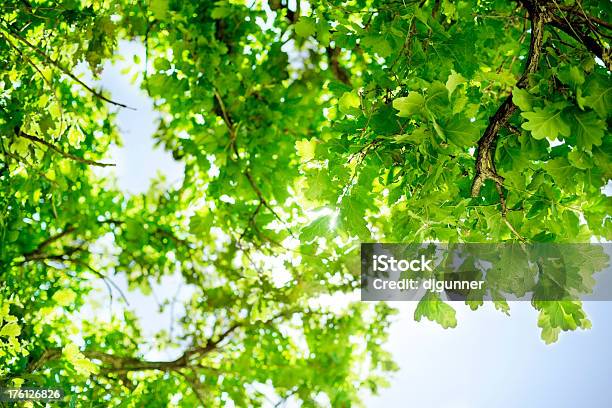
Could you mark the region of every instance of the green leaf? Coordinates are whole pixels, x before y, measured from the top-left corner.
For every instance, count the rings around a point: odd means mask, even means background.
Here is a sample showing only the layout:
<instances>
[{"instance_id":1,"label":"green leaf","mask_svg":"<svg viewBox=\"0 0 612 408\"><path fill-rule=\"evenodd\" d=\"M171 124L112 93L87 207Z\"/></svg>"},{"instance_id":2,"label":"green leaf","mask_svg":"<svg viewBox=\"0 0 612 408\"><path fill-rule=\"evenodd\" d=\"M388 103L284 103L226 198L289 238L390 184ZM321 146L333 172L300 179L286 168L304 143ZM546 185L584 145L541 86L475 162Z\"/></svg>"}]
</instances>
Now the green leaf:
<instances>
[{"instance_id":1,"label":"green leaf","mask_svg":"<svg viewBox=\"0 0 612 408\"><path fill-rule=\"evenodd\" d=\"M584 97L578 97L578 101L581 107L585 106L593 108L601 118L607 118L612 108L612 86L609 86L610 82L609 79L594 75L589 78L584 90Z\"/></svg>"},{"instance_id":2,"label":"green leaf","mask_svg":"<svg viewBox=\"0 0 612 408\"><path fill-rule=\"evenodd\" d=\"M551 174L557 184L563 186L572 185L573 174L575 173L575 168L571 165L567 159L563 157L559 157L549 161L543 166L549 174Z\"/></svg>"},{"instance_id":3,"label":"green leaf","mask_svg":"<svg viewBox=\"0 0 612 408\"><path fill-rule=\"evenodd\" d=\"M63 306L69 306L73 304L76 298L76 294L72 289L67 288L65 289L61 289L53 294L52 298L58 305Z\"/></svg>"},{"instance_id":4,"label":"green leaf","mask_svg":"<svg viewBox=\"0 0 612 408\"><path fill-rule=\"evenodd\" d=\"M594 111L582 113L576 110L571 116L572 120L572 130L574 135L575 133L577 140L577 145L587 151L592 149L593 145L600 146L606 129L606 125L604 121L598 118Z\"/></svg>"},{"instance_id":5,"label":"green leaf","mask_svg":"<svg viewBox=\"0 0 612 408\"><path fill-rule=\"evenodd\" d=\"M575 66L568 67L566 66L561 69L558 74L558 77L564 84L572 86L574 88L576 88L584 83L585 79L583 71L579 67Z\"/></svg>"},{"instance_id":6,"label":"green leaf","mask_svg":"<svg viewBox=\"0 0 612 408\"><path fill-rule=\"evenodd\" d=\"M509 306L507 301L505 300L495 300L493 301L495 309L500 311L508 316L510 316L510 306Z\"/></svg>"},{"instance_id":7,"label":"green leaf","mask_svg":"<svg viewBox=\"0 0 612 408\"><path fill-rule=\"evenodd\" d=\"M449 96L451 96L457 87L458 86L462 84L467 82L467 81L462 75L457 73L453 70L452 72L449 76L445 85L448 90Z\"/></svg>"},{"instance_id":8,"label":"green leaf","mask_svg":"<svg viewBox=\"0 0 612 408\"><path fill-rule=\"evenodd\" d=\"M542 330L541 336L546 344L556 342L561 331L575 330L577 328L587 329L591 327L591 322L587 319L585 314L579 301L567 301L547 301L535 303L540 312L538 319L538 325Z\"/></svg>"},{"instance_id":9,"label":"green leaf","mask_svg":"<svg viewBox=\"0 0 612 408\"><path fill-rule=\"evenodd\" d=\"M387 39L382 36L376 35L371 35L361 39L361 44L364 48L370 52L378 54L380 57L385 58L389 56L393 51L393 50Z\"/></svg>"},{"instance_id":10,"label":"green leaf","mask_svg":"<svg viewBox=\"0 0 612 408\"><path fill-rule=\"evenodd\" d=\"M302 229L300 236L301 241L310 242L319 237L321 237L329 234L329 230L330 226L331 216L327 215L318 218L310 224Z\"/></svg>"},{"instance_id":11,"label":"green leaf","mask_svg":"<svg viewBox=\"0 0 612 408\"><path fill-rule=\"evenodd\" d=\"M424 97L420 94L416 92L410 92L407 97L402 97L394 99L392 104L394 109L398 110L397 116L404 117L408 117L420 112L424 105L425 101Z\"/></svg>"},{"instance_id":12,"label":"green leaf","mask_svg":"<svg viewBox=\"0 0 612 408\"><path fill-rule=\"evenodd\" d=\"M439 81L434 81L429 85L425 99L425 106L427 110L430 114L435 116L439 116L447 114L447 109L449 106L449 92L447 88L444 84Z\"/></svg>"},{"instance_id":13,"label":"green leaf","mask_svg":"<svg viewBox=\"0 0 612 408\"><path fill-rule=\"evenodd\" d=\"M541 312L538 320L538 327L542 328L541 337L543 341L547 344L551 344L557 341L560 333L560 329L551 327L548 316Z\"/></svg>"},{"instance_id":14,"label":"green leaf","mask_svg":"<svg viewBox=\"0 0 612 408\"><path fill-rule=\"evenodd\" d=\"M578 327L582 327L582 322L586 317L579 302L575 301L549 301L551 302L546 302L542 310L548 315L550 326L554 328L558 328L564 331L570 330L574 330Z\"/></svg>"},{"instance_id":15,"label":"green leaf","mask_svg":"<svg viewBox=\"0 0 612 408\"><path fill-rule=\"evenodd\" d=\"M525 112L532 111L532 107L533 97L527 90L515 87L512 93L512 100L514 104L518 106L521 111Z\"/></svg>"},{"instance_id":16,"label":"green leaf","mask_svg":"<svg viewBox=\"0 0 612 408\"><path fill-rule=\"evenodd\" d=\"M582 169L588 169L593 167L593 161L591 157L587 152L580 150L574 149L568 154L568 158L571 164L577 168Z\"/></svg>"},{"instance_id":17,"label":"green leaf","mask_svg":"<svg viewBox=\"0 0 612 408\"><path fill-rule=\"evenodd\" d=\"M315 158L315 154L318 143L316 139L306 140L308 139L302 139L304 140L299 140L295 142L296 151L302 162L307 162Z\"/></svg>"},{"instance_id":18,"label":"green leaf","mask_svg":"<svg viewBox=\"0 0 612 408\"><path fill-rule=\"evenodd\" d=\"M77 372L78 373L87 377L93 373L97 373L99 371L99 367L84 356L80 351L78 347L74 343L70 343L63 348L63 354L67 360L71 363Z\"/></svg>"},{"instance_id":19,"label":"green leaf","mask_svg":"<svg viewBox=\"0 0 612 408\"><path fill-rule=\"evenodd\" d=\"M20 335L21 331L21 327L15 322L11 322L4 325L0 331L0 336L11 337L16 337Z\"/></svg>"},{"instance_id":20,"label":"green leaf","mask_svg":"<svg viewBox=\"0 0 612 408\"><path fill-rule=\"evenodd\" d=\"M90 374L95 373L98 371L98 366L89 360L85 358L84 358L73 361L73 365L77 371L78 372L83 375L89 376Z\"/></svg>"},{"instance_id":21,"label":"green leaf","mask_svg":"<svg viewBox=\"0 0 612 408\"><path fill-rule=\"evenodd\" d=\"M149 4L149 8L155 17L160 20L165 20L167 16L169 7L168 0L151 0Z\"/></svg>"},{"instance_id":22,"label":"green leaf","mask_svg":"<svg viewBox=\"0 0 612 408\"><path fill-rule=\"evenodd\" d=\"M203 236L208 234L213 224L213 217L211 213L207 211L202 211L190 217L189 227L189 231L196 236Z\"/></svg>"},{"instance_id":23,"label":"green leaf","mask_svg":"<svg viewBox=\"0 0 612 408\"><path fill-rule=\"evenodd\" d=\"M528 120L521 125L523 129L531 131L533 137L539 140L546 138L553 140L557 138L559 135L566 136L570 135L570 127L566 122L562 114L563 111L557 110L547 105L545 108L535 108L533 112L522 112L521 115Z\"/></svg>"},{"instance_id":24,"label":"green leaf","mask_svg":"<svg viewBox=\"0 0 612 408\"><path fill-rule=\"evenodd\" d=\"M315 34L316 30L316 25L312 18L308 17L300 17L299 21L295 24L294 29L296 34L302 38L306 38Z\"/></svg>"},{"instance_id":25,"label":"green leaf","mask_svg":"<svg viewBox=\"0 0 612 408\"><path fill-rule=\"evenodd\" d=\"M320 19L317 23L317 29L316 36L318 41L322 46L326 47L329 45L331 37L328 21L324 19Z\"/></svg>"},{"instance_id":26,"label":"green leaf","mask_svg":"<svg viewBox=\"0 0 612 408\"><path fill-rule=\"evenodd\" d=\"M354 186L350 194L344 197L340 205L339 219L343 228L352 235L357 235L360 239L365 240L369 239L371 234L367 224L365 211L368 204L366 192L361 186Z\"/></svg>"},{"instance_id":27,"label":"green leaf","mask_svg":"<svg viewBox=\"0 0 612 408\"><path fill-rule=\"evenodd\" d=\"M410 133L399 134L394 136L394 140L398 143L405 143L409 142L414 143L422 143L430 137L430 132L426 127L421 127L416 129Z\"/></svg>"},{"instance_id":28,"label":"green leaf","mask_svg":"<svg viewBox=\"0 0 612 408\"><path fill-rule=\"evenodd\" d=\"M67 137L69 142L72 146L79 147L81 142L85 141L85 136L80 128L78 124L73 124L75 125L71 126L68 132Z\"/></svg>"},{"instance_id":29,"label":"green leaf","mask_svg":"<svg viewBox=\"0 0 612 408\"><path fill-rule=\"evenodd\" d=\"M472 146L474 146L480 135L476 126L466 118L461 115L456 115L444 126L443 131L449 141L461 148Z\"/></svg>"},{"instance_id":30,"label":"green leaf","mask_svg":"<svg viewBox=\"0 0 612 408\"><path fill-rule=\"evenodd\" d=\"M396 112L390 104L385 104L378 109L375 113L371 115L370 120L370 125L373 130L377 133L383 135L393 135L401 131L400 121L397 119Z\"/></svg>"},{"instance_id":31,"label":"green leaf","mask_svg":"<svg viewBox=\"0 0 612 408\"><path fill-rule=\"evenodd\" d=\"M353 92L345 92L342 96L339 101L339 108L340 112L345 113L352 113L355 109L360 107L360 97Z\"/></svg>"},{"instance_id":32,"label":"green leaf","mask_svg":"<svg viewBox=\"0 0 612 408\"><path fill-rule=\"evenodd\" d=\"M55 101L53 101L49 103L48 107L48 111L53 119L58 120L61 118L62 114L61 108L59 104Z\"/></svg>"},{"instance_id":33,"label":"green leaf","mask_svg":"<svg viewBox=\"0 0 612 408\"><path fill-rule=\"evenodd\" d=\"M214 19L221 19L226 17L230 15L232 11L230 8L226 7L215 7L212 11L210 16Z\"/></svg>"},{"instance_id":34,"label":"green leaf","mask_svg":"<svg viewBox=\"0 0 612 408\"><path fill-rule=\"evenodd\" d=\"M420 300L414 312L414 317L416 321L421 321L422 317L425 317L430 320L436 322L446 329L456 327L457 323L455 310L448 304L440 300L438 296L430 292Z\"/></svg>"},{"instance_id":35,"label":"green leaf","mask_svg":"<svg viewBox=\"0 0 612 408\"><path fill-rule=\"evenodd\" d=\"M10 315L10 304L7 302L6 302L0 306L0 324L2 323L4 319Z\"/></svg>"}]
</instances>

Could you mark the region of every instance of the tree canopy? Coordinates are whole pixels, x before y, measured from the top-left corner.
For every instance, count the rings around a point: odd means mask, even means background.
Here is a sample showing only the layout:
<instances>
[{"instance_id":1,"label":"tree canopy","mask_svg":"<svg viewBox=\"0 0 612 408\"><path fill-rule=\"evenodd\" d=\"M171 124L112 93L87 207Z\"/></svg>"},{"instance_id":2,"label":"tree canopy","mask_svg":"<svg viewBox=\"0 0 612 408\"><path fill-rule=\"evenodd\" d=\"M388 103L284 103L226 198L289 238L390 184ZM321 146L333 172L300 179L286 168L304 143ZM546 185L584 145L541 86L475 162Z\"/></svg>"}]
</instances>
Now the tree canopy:
<instances>
[{"instance_id":1,"label":"tree canopy","mask_svg":"<svg viewBox=\"0 0 612 408\"><path fill-rule=\"evenodd\" d=\"M611 178L612 148L607 126L612 98L610 75L611 3L594 0L449 1L374 0L286 1L64 0L6 0L0 13L0 376L3 385L63 386L72 395L70 404L101 406L258 406L268 397L259 384L279 398L291 398L307 406L350 406L385 384L384 375L396 367L383 347L393 309L384 303L353 303L331 308L321 298L354 293L359 287L359 242L583 242L611 238L610 198L602 191ZM109 148L122 142L114 119L118 109L134 109L78 76L80 66L98 78L103 63L116 59L119 40L140 41L146 50L145 61L134 60L131 74L152 99L161 116L154 139L185 166L184 180L178 187L156 180L144 194L126 194L99 168L114 165ZM117 297L111 277L124 275L132 289L147 292L152 283L177 272L192 291L173 333L166 331L148 339L130 308L110 319L78 317L89 304L90 293L102 280ZM560 332L590 326L579 301L535 303L544 341L555 341ZM452 306L430 295L420 302L416 314L452 328L457 323ZM177 351L175 360L158 361L145 358L150 349ZM495 306L509 314L508 304L502 300Z\"/></svg>"}]
</instances>

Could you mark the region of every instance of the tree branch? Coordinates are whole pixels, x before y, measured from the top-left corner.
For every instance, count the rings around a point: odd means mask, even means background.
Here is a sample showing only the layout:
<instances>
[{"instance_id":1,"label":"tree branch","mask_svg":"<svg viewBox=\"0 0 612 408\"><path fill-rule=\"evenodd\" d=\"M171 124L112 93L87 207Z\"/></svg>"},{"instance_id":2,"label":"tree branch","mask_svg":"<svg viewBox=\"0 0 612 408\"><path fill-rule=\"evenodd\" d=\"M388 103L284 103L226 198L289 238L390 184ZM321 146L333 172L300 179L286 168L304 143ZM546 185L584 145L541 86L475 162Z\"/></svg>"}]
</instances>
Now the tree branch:
<instances>
[{"instance_id":1,"label":"tree branch","mask_svg":"<svg viewBox=\"0 0 612 408\"><path fill-rule=\"evenodd\" d=\"M59 184L55 181L50 179L35 166L31 163L27 161L27 159L14 153L4 150L2 153L7 157L11 158L17 162L25 165L31 169L48 182L56 187L59 187Z\"/></svg>"},{"instance_id":2,"label":"tree branch","mask_svg":"<svg viewBox=\"0 0 612 408\"><path fill-rule=\"evenodd\" d=\"M133 110L137 110L136 109L127 105L112 100L106 97L100 92L96 91L59 63L50 57L37 47L35 46L9 26L5 26L4 28L10 35L29 47L31 49L45 61L58 69L63 73L78 83L84 88L96 97L104 101L117 106Z\"/></svg>"},{"instance_id":3,"label":"tree branch","mask_svg":"<svg viewBox=\"0 0 612 408\"><path fill-rule=\"evenodd\" d=\"M245 326L248 321L236 321L231 325L214 340L209 339L204 346L193 347L188 349L180 356L177 359L169 361L150 361L128 356L123 356L112 354L97 350L86 350L82 352L87 358L100 360L103 366L102 369L107 372L120 372L153 370L166 372L179 370L183 368L192 367L199 367L199 364L192 365L192 361L196 358L200 358L213 351L217 350L222 342L226 339L236 330L241 327ZM52 348L44 351L40 358L29 363L27 369L29 373L43 367L47 362L61 358L62 353L62 348ZM266 321L254 324L269 324L281 317L288 316L300 312L300 310L290 309L278 313Z\"/></svg>"},{"instance_id":4,"label":"tree branch","mask_svg":"<svg viewBox=\"0 0 612 408\"><path fill-rule=\"evenodd\" d=\"M128 307L130 304L125 294L121 288L111 279L99 271L97 270L87 263L77 259L71 259L71 261L82 266L83 266L89 270L104 281L108 286L109 282L118 292ZM112 290L110 294L112 297Z\"/></svg>"},{"instance_id":5,"label":"tree branch","mask_svg":"<svg viewBox=\"0 0 612 408\"><path fill-rule=\"evenodd\" d=\"M338 60L339 55L340 51L337 47L326 46L326 53L329 61L329 65L334 76L340 81L349 86L352 86L349 75L345 69L341 66Z\"/></svg>"},{"instance_id":6,"label":"tree branch","mask_svg":"<svg viewBox=\"0 0 612 408\"><path fill-rule=\"evenodd\" d=\"M483 135L478 142L478 149L476 163L476 172L471 189L471 197L478 197L485 181L489 179L494 181L499 196L501 208L501 217L510 230L523 243L525 240L509 221L507 217L507 207L503 189L503 177L497 173L494 158L497 138L501 128L506 127L515 132L514 127L507 122L518 107L512 101L512 94L509 94L490 120L489 124ZM529 75L537 71L542 49L544 26L548 17L546 11L530 1L526 0L519 0L528 11L531 24L531 37L528 58L523 72L516 84L516 88L524 88L528 83Z\"/></svg>"},{"instance_id":7,"label":"tree branch","mask_svg":"<svg viewBox=\"0 0 612 408\"><path fill-rule=\"evenodd\" d=\"M506 225L515 236L522 242L526 242L526 240L515 228L510 222L507 217L508 210L502 185L496 182L496 188L500 199L501 211L503 220Z\"/></svg>"},{"instance_id":8,"label":"tree branch","mask_svg":"<svg viewBox=\"0 0 612 408\"><path fill-rule=\"evenodd\" d=\"M70 153L65 152L58 147L47 141L36 136L30 135L24 132L17 126L15 129L15 134L18 136L29 140L43 145L54 151L64 157L84 164L102 167L115 166L115 164L111 163L104 163L98 162L91 160L82 158L74 155Z\"/></svg>"},{"instance_id":9,"label":"tree branch","mask_svg":"<svg viewBox=\"0 0 612 408\"><path fill-rule=\"evenodd\" d=\"M478 197L482 186L487 179L491 179L498 184L502 184L504 179L497 173L494 162L495 145L499 130L507 124L510 118L517 108L512 99L512 94L510 94L490 119L489 124L483 135L478 142L478 149L476 163L476 174L472 183L471 192L472 197ZM516 88L524 88L527 84L529 74L534 73L537 69L541 54L545 20L545 15L538 10L529 2L524 3L529 12L531 24L531 35L530 48L526 65L522 75L516 83Z\"/></svg>"},{"instance_id":10,"label":"tree branch","mask_svg":"<svg viewBox=\"0 0 612 408\"><path fill-rule=\"evenodd\" d=\"M74 254L84 248L85 244L84 242L76 246L72 246L68 247L63 253L55 254L46 254L42 253L28 256L28 258L16 263L18 265L23 265L31 261L44 261L53 260L64 263L65 262L74 262L74 259L69 258Z\"/></svg>"},{"instance_id":11,"label":"tree branch","mask_svg":"<svg viewBox=\"0 0 612 408\"><path fill-rule=\"evenodd\" d=\"M559 5L558 8L582 20L582 18L595 23L604 27L608 29L612 29L612 23L608 22L604 20L588 14L585 12L580 3L575 4L577 5L569 6Z\"/></svg>"},{"instance_id":12,"label":"tree branch","mask_svg":"<svg viewBox=\"0 0 612 408\"><path fill-rule=\"evenodd\" d=\"M235 125L228 112L221 96L215 86L214 91L214 95L218 103L221 115L230 134L230 146L237 160L241 160L236 143L237 135L237 126ZM285 224L287 223L278 215L265 198L262 192L256 183L249 169L245 168L244 174L260 202L265 207L282 223ZM291 236L295 237L289 226L287 229Z\"/></svg>"},{"instance_id":13,"label":"tree branch","mask_svg":"<svg viewBox=\"0 0 612 408\"><path fill-rule=\"evenodd\" d=\"M593 38L587 34L573 28L569 22L563 18L553 14L550 24L559 29L583 45L588 50L603 61L608 70L612 70L612 60L609 48L603 48L603 46Z\"/></svg>"},{"instance_id":14,"label":"tree branch","mask_svg":"<svg viewBox=\"0 0 612 408\"><path fill-rule=\"evenodd\" d=\"M41 255L44 249L54 242L71 233L75 231L76 227L68 225L63 231L55 235L51 236L37 245L37 247L30 251L22 254L26 261L30 260L35 259L40 255Z\"/></svg>"},{"instance_id":15,"label":"tree branch","mask_svg":"<svg viewBox=\"0 0 612 408\"><path fill-rule=\"evenodd\" d=\"M191 377L187 374L180 371L176 372L183 377L187 382L192 390L195 396L200 403L202 407L206 406L205 400L203 395L201 395L200 387L202 386L202 382L196 377L198 376Z\"/></svg>"},{"instance_id":16,"label":"tree branch","mask_svg":"<svg viewBox=\"0 0 612 408\"><path fill-rule=\"evenodd\" d=\"M256 229L255 220L255 219L261 208L264 202L260 201L253 213L251 215L249 219L248 224L243 231L240 236L237 242L237 245L240 249L242 240L248 231L251 226L254 226Z\"/></svg>"}]
</instances>

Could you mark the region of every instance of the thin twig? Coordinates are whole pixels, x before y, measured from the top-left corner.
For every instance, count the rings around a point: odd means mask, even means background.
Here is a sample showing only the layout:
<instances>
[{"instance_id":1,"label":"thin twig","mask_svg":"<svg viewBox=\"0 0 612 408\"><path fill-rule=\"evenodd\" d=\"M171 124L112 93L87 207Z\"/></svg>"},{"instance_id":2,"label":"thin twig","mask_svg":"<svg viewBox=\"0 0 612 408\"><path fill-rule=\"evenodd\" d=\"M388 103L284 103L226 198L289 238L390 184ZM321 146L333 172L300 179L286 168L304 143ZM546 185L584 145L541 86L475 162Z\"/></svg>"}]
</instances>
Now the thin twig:
<instances>
[{"instance_id":1,"label":"thin twig","mask_svg":"<svg viewBox=\"0 0 612 408\"><path fill-rule=\"evenodd\" d=\"M503 190L503 186L499 183L495 183L496 187L500 199L501 211L501 215L504 222L508 227L512 233L516 235L518 239L522 242L526 242L526 240L515 228L510 222L507 217L508 210Z\"/></svg>"},{"instance_id":2,"label":"thin twig","mask_svg":"<svg viewBox=\"0 0 612 408\"><path fill-rule=\"evenodd\" d=\"M556 15L552 14L550 24L555 27L561 30L581 44L588 50L603 61L608 70L612 69L612 59L610 55L609 47L602 46L597 40L586 34L581 32L577 32L565 16L560 17Z\"/></svg>"},{"instance_id":3,"label":"thin twig","mask_svg":"<svg viewBox=\"0 0 612 408\"><path fill-rule=\"evenodd\" d=\"M105 275L92 267L92 266L85 262L77 259L67 259L67 261L73 262L83 266L102 279L106 282L108 282L117 290L127 306L130 306L129 302L125 294L122 290L113 280L109 278Z\"/></svg>"},{"instance_id":4,"label":"thin twig","mask_svg":"<svg viewBox=\"0 0 612 408\"><path fill-rule=\"evenodd\" d=\"M612 23L609 22L591 15L587 15L583 8L582 7L581 2L577 2L577 3L581 10L581 14L583 14L585 18L602 26L609 29L612 29ZM557 5L560 9L573 14L575 15L576 13L575 6L571 6Z\"/></svg>"},{"instance_id":5,"label":"thin twig","mask_svg":"<svg viewBox=\"0 0 612 408\"><path fill-rule=\"evenodd\" d=\"M48 182L56 187L59 187L59 185L56 181L49 178L31 163L27 161L27 159L14 153L12 153L8 151L3 151L3 155L4 154L9 157L20 163L24 164L31 169Z\"/></svg>"},{"instance_id":6,"label":"thin twig","mask_svg":"<svg viewBox=\"0 0 612 408\"><path fill-rule=\"evenodd\" d=\"M237 127L232 120L228 112L221 96L215 86L214 91L214 95L219 105L224 122L230 134L230 146L237 160L240 160L239 152L236 144L237 134ZM271 206L264 196L262 192L255 182L254 178L248 168L244 170L244 174L259 200L281 223L285 224L290 235L295 238L295 236L288 225L276 212Z\"/></svg>"},{"instance_id":7,"label":"thin twig","mask_svg":"<svg viewBox=\"0 0 612 408\"><path fill-rule=\"evenodd\" d=\"M207 405L205 401L203 396L200 393L200 391L198 387L202 385L202 384L198 379L197 381L197 377L193 378L179 370L175 371L180 375L186 380L193 392L197 399L200 403L203 408Z\"/></svg>"},{"instance_id":8,"label":"thin twig","mask_svg":"<svg viewBox=\"0 0 612 408\"><path fill-rule=\"evenodd\" d=\"M52 92L57 102L60 113L60 127L58 131L58 135L61 135L63 133L64 119L64 111L62 106L61 101L57 94L57 90L53 87L51 82L46 77L38 66L28 57L15 45L10 40L10 39L0 32L0 36L5 39L9 46L15 50L20 56L24 60L31 66L35 69Z\"/></svg>"},{"instance_id":9,"label":"thin twig","mask_svg":"<svg viewBox=\"0 0 612 408\"><path fill-rule=\"evenodd\" d=\"M37 47L35 46L14 30L8 26L3 27L6 32L26 45L44 60L58 69L63 73L71 78L96 97L104 101L117 106L133 110L137 110L136 109L127 105L112 100L106 97L101 93L93 89L71 72L60 64L60 63L54 60Z\"/></svg>"},{"instance_id":10,"label":"thin twig","mask_svg":"<svg viewBox=\"0 0 612 408\"><path fill-rule=\"evenodd\" d=\"M254 223L255 218L260 210L263 204L264 203L260 200L258 205L250 217L247 226L241 234L237 242L238 247L241 247L241 242L251 225L255 224Z\"/></svg>"},{"instance_id":11,"label":"thin twig","mask_svg":"<svg viewBox=\"0 0 612 408\"><path fill-rule=\"evenodd\" d=\"M91 160L82 158L69 153L62 150L58 147L47 141L36 136L30 135L24 132L18 127L15 130L15 134L18 136L32 141L43 145L47 147L66 158L86 164L101 167L116 166L112 163L104 163L98 162Z\"/></svg>"}]
</instances>

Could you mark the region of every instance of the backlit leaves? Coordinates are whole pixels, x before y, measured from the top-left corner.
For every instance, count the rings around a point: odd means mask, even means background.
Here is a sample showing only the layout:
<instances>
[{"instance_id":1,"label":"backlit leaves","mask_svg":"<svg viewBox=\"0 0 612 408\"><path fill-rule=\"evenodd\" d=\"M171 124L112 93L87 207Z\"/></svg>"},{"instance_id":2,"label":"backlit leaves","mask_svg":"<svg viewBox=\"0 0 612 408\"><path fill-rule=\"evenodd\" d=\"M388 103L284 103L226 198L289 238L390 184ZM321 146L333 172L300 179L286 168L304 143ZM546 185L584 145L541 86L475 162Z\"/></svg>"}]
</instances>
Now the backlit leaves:
<instances>
[{"instance_id":1,"label":"backlit leaves","mask_svg":"<svg viewBox=\"0 0 612 408\"><path fill-rule=\"evenodd\" d=\"M583 97L578 99L579 104L593 108L601 118L607 118L612 110L612 87L610 84L610 79L600 76L591 76L584 87Z\"/></svg>"},{"instance_id":2,"label":"backlit leaves","mask_svg":"<svg viewBox=\"0 0 612 408\"><path fill-rule=\"evenodd\" d=\"M61 289L53 294L52 299L59 305L64 307L69 306L74 302L76 298L76 294L71 289L65 288L67 289Z\"/></svg>"},{"instance_id":3,"label":"backlit leaves","mask_svg":"<svg viewBox=\"0 0 612 408\"><path fill-rule=\"evenodd\" d=\"M358 95L353 92L345 92L342 96L339 101L339 110L344 113L350 113L354 112L354 109L359 108L360 104L360 100Z\"/></svg>"},{"instance_id":4,"label":"backlit leaves","mask_svg":"<svg viewBox=\"0 0 612 408\"><path fill-rule=\"evenodd\" d=\"M560 331L574 330L579 327L582 328L590 328L591 324L582 309L580 302L574 301L559 301L557 302L539 302L537 306L540 311L538 322L538 326L542 329L542 339L548 344L557 341Z\"/></svg>"},{"instance_id":5,"label":"backlit leaves","mask_svg":"<svg viewBox=\"0 0 612 408\"><path fill-rule=\"evenodd\" d=\"M393 108L399 111L397 115L401 117L408 117L420 112L424 105L425 101L423 96L417 92L411 91L407 97L403 97L397 98L393 100Z\"/></svg>"},{"instance_id":6,"label":"backlit leaves","mask_svg":"<svg viewBox=\"0 0 612 408\"><path fill-rule=\"evenodd\" d=\"M479 130L475 125L466 118L460 115L454 115L451 119L443 128L443 132L450 142L454 143L458 147L472 146L478 139L480 137Z\"/></svg>"},{"instance_id":7,"label":"backlit leaves","mask_svg":"<svg viewBox=\"0 0 612 408\"><path fill-rule=\"evenodd\" d=\"M439 324L446 329L456 327L457 323L455 310L448 304L440 300L438 296L430 292L420 300L414 312L414 317L416 321L420 321L424 317Z\"/></svg>"},{"instance_id":8,"label":"backlit leaves","mask_svg":"<svg viewBox=\"0 0 612 408\"><path fill-rule=\"evenodd\" d=\"M512 93L512 97L513 103L519 107L522 111L527 112L532 111L532 104L533 98L527 90L515 87Z\"/></svg>"},{"instance_id":9,"label":"backlit leaves","mask_svg":"<svg viewBox=\"0 0 612 408\"><path fill-rule=\"evenodd\" d=\"M361 45L367 50L373 53L375 53L384 58L389 56L393 52L393 48L387 39L383 36L368 36L361 39Z\"/></svg>"},{"instance_id":10,"label":"backlit leaves","mask_svg":"<svg viewBox=\"0 0 612 408\"><path fill-rule=\"evenodd\" d=\"M448 89L449 95L452 95L455 90L459 85L463 84L467 81L466 80L462 75L455 72L454 72L450 74L446 83L446 88Z\"/></svg>"},{"instance_id":11,"label":"backlit leaves","mask_svg":"<svg viewBox=\"0 0 612 408\"><path fill-rule=\"evenodd\" d=\"M574 111L570 117L572 121L572 131L577 139L578 145L585 150L590 151L594 145L597 146L601 145L606 127L605 122L597 117L594 111L584 113L582 112Z\"/></svg>"},{"instance_id":12,"label":"backlit leaves","mask_svg":"<svg viewBox=\"0 0 612 408\"><path fill-rule=\"evenodd\" d=\"M93 373L98 373L99 367L84 356L80 351L78 347L74 343L70 343L63 348L63 353L66 358L74 368L78 374L83 375L87 377Z\"/></svg>"},{"instance_id":13,"label":"backlit leaves","mask_svg":"<svg viewBox=\"0 0 612 408\"><path fill-rule=\"evenodd\" d=\"M325 394L334 406L347 406L359 401L358 390L378 387L383 369L364 376L373 367L394 367L381 348L390 311L386 306L353 305L341 314L305 305L317 297L352 291L359 285L356 249L359 241L407 242L411 241L474 242L517 240L505 221L510 222L525 240L571 241L610 236L609 198L601 193L612 173L607 125L611 101L609 73L577 44L560 42L546 31L543 61L522 90L516 87L529 48L523 10L507 2L442 2L434 13L435 2L310 2L295 8L291 2L185 2L153 0L145 4L121 1L42 7L9 0L1 18L38 49L31 48L2 27L0 91L0 247L0 374L16 380L48 350L57 355L35 372L48 387L67 371L71 382L59 385L83 390L74 406L105 400L106 405L168 406L172 395L181 393L183 406L215 405L260 406L264 400L245 391L244 383L266 382L280 395L293 394L303 405L316 405L315 396ZM159 114L154 141L185 168L184 183L175 187L157 179L144 194L127 194L117 189L110 175L64 156L45 145L16 135L16 126L78 158L110 159L110 146L120 144L115 122L117 108L87 91L66 75L96 74L108 61L121 58L135 63L129 68ZM129 310L118 314L115 291L112 320L93 319L75 325L82 300L87 300L98 317L106 307L89 302L89 289L117 276L145 295L170 276L183 281L194 296L177 300L174 332L163 329L154 340L142 334L139 322ZM100 376L88 353L103 352L133 364L145 349L180 353L188 343L211 344L208 334L241 324L202 365L179 370L121 371L121 381ZM496 188L489 180L478 199L470 197L477 143L491 117L509 93L518 108L500 131L492 157L503 180L508 213L504 221ZM537 305L544 339L553 342L561 331L589 326L576 304ZM449 328L457 324L453 308L430 294L417 307L414 318L431 320ZM522 291L534 271L508 267L512 274L498 275L499 286ZM126 40L147 44L138 58L118 54L116 45ZM187 381L204 377L202 404ZM349 338L370 338L367 352L353 347ZM587 13L601 15L597 2L583 3ZM296 308L302 312L267 321L270 316ZM495 304L506 313L509 306L500 297ZM48 62L42 54L59 63L66 72ZM115 367L102 360L105 371Z\"/></svg>"},{"instance_id":14,"label":"backlit leaves","mask_svg":"<svg viewBox=\"0 0 612 408\"><path fill-rule=\"evenodd\" d=\"M305 242L309 242L317 238L326 236L330 232L331 224L331 216L328 215L320 217L315 220L309 225L303 228L300 237L301 240Z\"/></svg>"},{"instance_id":15,"label":"backlit leaves","mask_svg":"<svg viewBox=\"0 0 612 408\"><path fill-rule=\"evenodd\" d=\"M559 157L548 162L544 166L544 167L550 175L551 174L556 183L567 188L572 189L573 181L573 176L575 172L575 169L567 159Z\"/></svg>"},{"instance_id":16,"label":"backlit leaves","mask_svg":"<svg viewBox=\"0 0 612 408\"><path fill-rule=\"evenodd\" d=\"M522 124L522 128L530 131L534 138L539 139L549 138L550 139L555 139L559 136L568 136L570 133L570 128L564 116L562 111L550 106L546 106L545 108L536 108L531 112L522 112L521 114L527 121Z\"/></svg>"},{"instance_id":17,"label":"backlit leaves","mask_svg":"<svg viewBox=\"0 0 612 408\"><path fill-rule=\"evenodd\" d=\"M9 322L5 324L0 328L0 336L7 337L15 337L20 335L21 331L21 329L17 322Z\"/></svg>"},{"instance_id":18,"label":"backlit leaves","mask_svg":"<svg viewBox=\"0 0 612 408\"><path fill-rule=\"evenodd\" d=\"M302 17L295 25L295 31L298 36L305 38L310 36L314 34L316 30L315 25L311 18L306 17Z\"/></svg>"}]
</instances>

